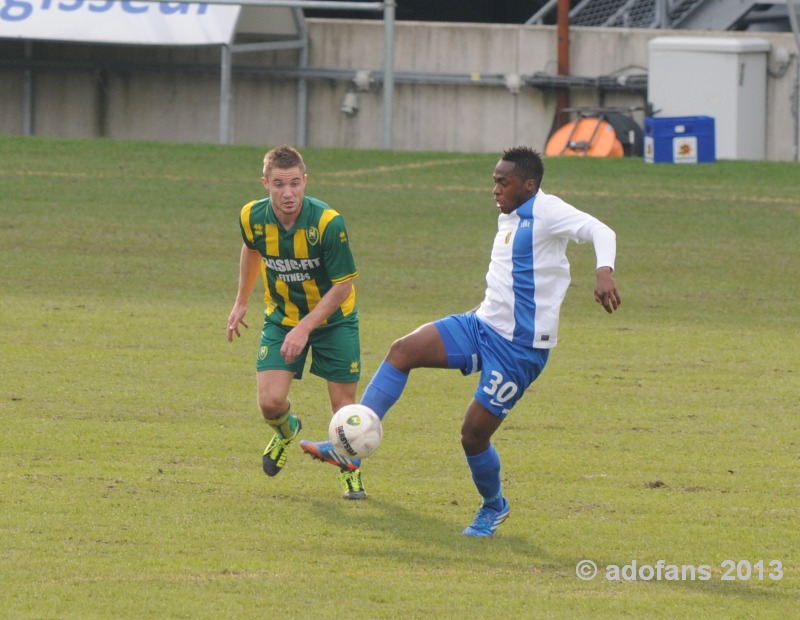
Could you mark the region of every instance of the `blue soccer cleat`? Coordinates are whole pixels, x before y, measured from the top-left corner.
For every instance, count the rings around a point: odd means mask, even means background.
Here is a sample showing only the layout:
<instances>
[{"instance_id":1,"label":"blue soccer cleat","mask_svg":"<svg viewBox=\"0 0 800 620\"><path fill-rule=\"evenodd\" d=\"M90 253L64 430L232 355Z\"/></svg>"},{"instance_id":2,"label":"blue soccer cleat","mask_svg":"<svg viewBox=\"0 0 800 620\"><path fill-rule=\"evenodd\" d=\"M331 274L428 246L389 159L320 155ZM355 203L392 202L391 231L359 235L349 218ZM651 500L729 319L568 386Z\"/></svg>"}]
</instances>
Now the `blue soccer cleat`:
<instances>
[{"instance_id":1,"label":"blue soccer cleat","mask_svg":"<svg viewBox=\"0 0 800 620\"><path fill-rule=\"evenodd\" d=\"M331 441L319 442L315 442L304 440L299 443L302 450L314 458L331 464L338 467L343 470L353 472L359 468L361 463L361 459L350 459L341 455L333 449Z\"/></svg>"},{"instance_id":2,"label":"blue soccer cleat","mask_svg":"<svg viewBox=\"0 0 800 620\"><path fill-rule=\"evenodd\" d=\"M492 537L499 525L508 518L510 511L510 506L507 500L503 497L503 507L498 511L482 505L478 510L472 523L463 532L463 536L474 537Z\"/></svg>"}]
</instances>

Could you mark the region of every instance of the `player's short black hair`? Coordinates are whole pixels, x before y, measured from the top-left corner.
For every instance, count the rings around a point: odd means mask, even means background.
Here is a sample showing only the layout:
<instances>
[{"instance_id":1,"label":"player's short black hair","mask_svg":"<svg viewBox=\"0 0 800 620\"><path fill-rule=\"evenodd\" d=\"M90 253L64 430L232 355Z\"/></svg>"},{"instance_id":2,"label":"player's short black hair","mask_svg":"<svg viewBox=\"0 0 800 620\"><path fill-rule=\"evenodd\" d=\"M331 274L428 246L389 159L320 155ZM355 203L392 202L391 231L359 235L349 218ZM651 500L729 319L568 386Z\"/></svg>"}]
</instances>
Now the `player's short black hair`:
<instances>
[{"instance_id":1,"label":"player's short black hair","mask_svg":"<svg viewBox=\"0 0 800 620\"><path fill-rule=\"evenodd\" d=\"M515 167L514 173L523 180L533 179L538 189L540 186L543 178L544 168L541 156L538 152L527 146L516 146L504 150L502 160L514 163Z\"/></svg>"}]
</instances>

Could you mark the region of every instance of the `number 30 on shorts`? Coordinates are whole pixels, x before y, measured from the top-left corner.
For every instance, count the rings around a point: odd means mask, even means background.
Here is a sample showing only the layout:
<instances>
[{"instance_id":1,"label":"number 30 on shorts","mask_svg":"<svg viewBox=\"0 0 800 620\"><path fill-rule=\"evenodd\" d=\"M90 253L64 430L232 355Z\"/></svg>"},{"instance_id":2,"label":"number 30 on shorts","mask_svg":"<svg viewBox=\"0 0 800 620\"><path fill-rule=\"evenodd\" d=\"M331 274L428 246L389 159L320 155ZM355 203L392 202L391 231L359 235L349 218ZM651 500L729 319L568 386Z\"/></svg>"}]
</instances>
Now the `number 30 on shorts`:
<instances>
[{"instance_id":1,"label":"number 30 on shorts","mask_svg":"<svg viewBox=\"0 0 800 620\"><path fill-rule=\"evenodd\" d=\"M497 402L497 404L503 404L515 396L519 389L517 385L512 381L504 382L504 378L500 372L493 370L491 376L490 385L483 387L483 391L492 397L492 400Z\"/></svg>"}]
</instances>

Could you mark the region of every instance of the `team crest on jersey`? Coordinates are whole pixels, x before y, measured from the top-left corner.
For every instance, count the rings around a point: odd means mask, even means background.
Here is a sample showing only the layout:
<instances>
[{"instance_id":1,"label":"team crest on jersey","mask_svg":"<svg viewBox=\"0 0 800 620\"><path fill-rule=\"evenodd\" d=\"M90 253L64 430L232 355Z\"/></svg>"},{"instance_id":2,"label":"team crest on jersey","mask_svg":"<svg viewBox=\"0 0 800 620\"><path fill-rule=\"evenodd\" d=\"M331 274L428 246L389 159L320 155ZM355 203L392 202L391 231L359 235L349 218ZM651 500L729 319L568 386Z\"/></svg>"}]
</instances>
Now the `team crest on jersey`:
<instances>
[{"instance_id":1,"label":"team crest on jersey","mask_svg":"<svg viewBox=\"0 0 800 620\"><path fill-rule=\"evenodd\" d=\"M316 245L319 241L319 231L316 227L312 227L307 230L306 234L308 242L312 245Z\"/></svg>"},{"instance_id":2,"label":"team crest on jersey","mask_svg":"<svg viewBox=\"0 0 800 620\"><path fill-rule=\"evenodd\" d=\"M266 346L261 346L258 353L258 359L261 361L265 360L267 356L268 352L268 347Z\"/></svg>"},{"instance_id":3,"label":"team crest on jersey","mask_svg":"<svg viewBox=\"0 0 800 620\"><path fill-rule=\"evenodd\" d=\"M512 233L510 232L508 232L505 238L504 244L508 244L510 240Z\"/></svg>"},{"instance_id":4,"label":"team crest on jersey","mask_svg":"<svg viewBox=\"0 0 800 620\"><path fill-rule=\"evenodd\" d=\"M253 230L255 235L262 235L264 234L264 230L262 225L257 223L253 226Z\"/></svg>"},{"instance_id":5,"label":"team crest on jersey","mask_svg":"<svg viewBox=\"0 0 800 620\"><path fill-rule=\"evenodd\" d=\"M345 232L343 231L339 233L341 243L347 243L347 236Z\"/></svg>"}]
</instances>

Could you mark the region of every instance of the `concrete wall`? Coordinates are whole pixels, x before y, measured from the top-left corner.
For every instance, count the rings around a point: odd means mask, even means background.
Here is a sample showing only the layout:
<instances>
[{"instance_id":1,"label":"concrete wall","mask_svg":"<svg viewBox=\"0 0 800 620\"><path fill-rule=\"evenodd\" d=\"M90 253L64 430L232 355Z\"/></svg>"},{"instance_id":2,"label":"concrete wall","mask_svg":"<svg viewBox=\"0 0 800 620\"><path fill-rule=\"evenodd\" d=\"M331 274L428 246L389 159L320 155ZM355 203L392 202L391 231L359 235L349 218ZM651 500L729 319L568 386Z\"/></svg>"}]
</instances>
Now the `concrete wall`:
<instances>
[{"instance_id":1,"label":"concrete wall","mask_svg":"<svg viewBox=\"0 0 800 620\"><path fill-rule=\"evenodd\" d=\"M160 140L179 142L217 142L219 135L219 77L220 49L216 48L168 49L34 42L34 134ZM555 108L555 90L526 86L516 95L503 86L481 84L477 79L474 85L429 85L396 83L392 142L397 150L434 150L464 152L495 152L512 144L525 143L543 150L551 129ZM395 67L398 72L508 74L556 74L556 28L540 26L399 22L396 28ZM767 85L767 160L796 160L797 127L792 111L792 94L798 79L797 50L792 33L734 33L575 28L571 30L571 74L588 77L647 73L648 41L655 36L755 36L772 42L774 54L778 47L793 53L784 75L769 77ZM339 110L350 84L348 80L309 79L308 146L377 149L383 147L383 106L380 86L358 95L360 110L350 117ZM243 73L234 76L233 142L265 146L296 141L296 80ZM382 71L384 27L381 21L309 19L310 67ZM0 40L0 134L23 134L23 42ZM633 91L606 91L584 88L572 90L571 106L645 106L645 97ZM235 67L296 67L298 54L294 51L236 55ZM70 61L72 66L50 65L51 61ZM643 125L643 111L634 116Z\"/></svg>"}]
</instances>

